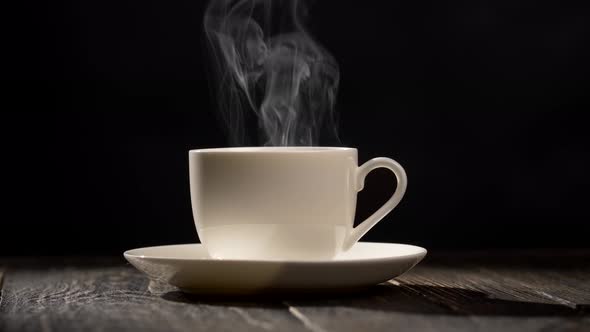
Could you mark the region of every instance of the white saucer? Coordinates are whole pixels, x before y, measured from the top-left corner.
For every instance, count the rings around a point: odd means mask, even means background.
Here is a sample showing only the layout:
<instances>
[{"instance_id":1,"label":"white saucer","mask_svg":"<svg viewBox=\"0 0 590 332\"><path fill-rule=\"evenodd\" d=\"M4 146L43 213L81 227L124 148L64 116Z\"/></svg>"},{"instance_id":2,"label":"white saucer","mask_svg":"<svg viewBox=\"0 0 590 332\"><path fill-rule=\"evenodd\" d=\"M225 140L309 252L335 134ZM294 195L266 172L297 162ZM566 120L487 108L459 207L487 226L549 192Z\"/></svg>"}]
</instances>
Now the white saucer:
<instances>
[{"instance_id":1,"label":"white saucer","mask_svg":"<svg viewBox=\"0 0 590 332\"><path fill-rule=\"evenodd\" d=\"M404 244L359 242L347 252L343 253L332 260L320 261L241 260L224 260L210 258L202 244L188 244L151 247L129 250L124 253L125 258L138 269L146 274L153 280L168 283L190 293L247 293L271 290L314 289L334 289L363 287L378 284L403 274L421 261L427 252L424 248Z\"/></svg>"}]
</instances>

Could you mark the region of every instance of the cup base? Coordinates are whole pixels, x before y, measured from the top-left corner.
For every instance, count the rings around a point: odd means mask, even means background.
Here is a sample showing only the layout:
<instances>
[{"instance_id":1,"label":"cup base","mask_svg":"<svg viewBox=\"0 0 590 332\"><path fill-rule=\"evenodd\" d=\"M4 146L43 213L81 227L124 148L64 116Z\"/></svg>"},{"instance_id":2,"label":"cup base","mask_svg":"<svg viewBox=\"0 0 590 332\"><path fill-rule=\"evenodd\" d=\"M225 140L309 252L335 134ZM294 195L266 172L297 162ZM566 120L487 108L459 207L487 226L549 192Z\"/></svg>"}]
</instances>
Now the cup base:
<instances>
[{"instance_id":1,"label":"cup base","mask_svg":"<svg viewBox=\"0 0 590 332\"><path fill-rule=\"evenodd\" d=\"M343 225L279 224L235 224L210 227L203 227L198 229L198 233L210 256L219 259L253 259L276 260L328 260L333 258L342 251L347 227Z\"/></svg>"}]
</instances>

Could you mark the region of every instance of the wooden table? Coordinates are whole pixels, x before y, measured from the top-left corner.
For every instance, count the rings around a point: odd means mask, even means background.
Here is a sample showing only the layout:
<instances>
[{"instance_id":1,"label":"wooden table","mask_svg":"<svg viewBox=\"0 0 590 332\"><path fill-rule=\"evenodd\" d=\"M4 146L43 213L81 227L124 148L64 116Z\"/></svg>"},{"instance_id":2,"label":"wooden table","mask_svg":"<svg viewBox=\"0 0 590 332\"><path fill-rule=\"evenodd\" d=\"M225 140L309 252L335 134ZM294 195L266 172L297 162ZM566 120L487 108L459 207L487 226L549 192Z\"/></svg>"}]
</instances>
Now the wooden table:
<instances>
[{"instance_id":1,"label":"wooden table","mask_svg":"<svg viewBox=\"0 0 590 332\"><path fill-rule=\"evenodd\" d=\"M276 294L268 296L228 297L221 298L186 295L167 285L152 283L120 258L0 258L0 270L4 270L0 305L0 331L108 331L129 330L162 331L304 331L314 332L335 331L527 331L590 331L590 251L550 252L544 251L512 252L430 253L429 257L412 271L396 279L375 287L350 293L314 294Z\"/></svg>"}]
</instances>

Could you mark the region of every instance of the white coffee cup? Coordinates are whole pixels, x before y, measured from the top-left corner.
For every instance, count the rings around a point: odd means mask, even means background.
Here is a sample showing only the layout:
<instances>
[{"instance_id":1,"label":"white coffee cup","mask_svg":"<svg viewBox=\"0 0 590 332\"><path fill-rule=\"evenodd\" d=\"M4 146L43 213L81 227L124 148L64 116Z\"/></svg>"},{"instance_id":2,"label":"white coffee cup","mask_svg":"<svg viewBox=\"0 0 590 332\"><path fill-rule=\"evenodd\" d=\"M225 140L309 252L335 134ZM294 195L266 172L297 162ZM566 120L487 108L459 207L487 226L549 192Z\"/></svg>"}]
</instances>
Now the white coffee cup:
<instances>
[{"instance_id":1,"label":"white coffee cup","mask_svg":"<svg viewBox=\"0 0 590 332\"><path fill-rule=\"evenodd\" d=\"M193 213L198 235L212 257L222 259L269 259L314 260L329 259L350 248L372 227L397 206L405 193L407 182L406 171L395 161L388 158L375 158L358 167L357 150L353 148L311 147L246 147L193 150L189 151L190 188ZM371 216L357 226L353 227L356 205L357 192L362 190L366 175L377 167L391 170L397 177L397 187L391 198Z\"/></svg>"}]
</instances>

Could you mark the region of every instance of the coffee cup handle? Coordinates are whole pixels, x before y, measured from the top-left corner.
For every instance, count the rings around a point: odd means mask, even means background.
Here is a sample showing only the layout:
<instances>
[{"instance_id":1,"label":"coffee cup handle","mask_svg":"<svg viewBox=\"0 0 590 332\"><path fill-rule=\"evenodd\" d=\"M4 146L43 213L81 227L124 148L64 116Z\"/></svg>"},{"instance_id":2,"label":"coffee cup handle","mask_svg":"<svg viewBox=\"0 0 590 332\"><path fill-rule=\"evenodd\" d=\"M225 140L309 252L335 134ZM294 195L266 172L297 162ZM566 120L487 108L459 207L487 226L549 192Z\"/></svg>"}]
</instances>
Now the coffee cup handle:
<instances>
[{"instance_id":1,"label":"coffee cup handle","mask_svg":"<svg viewBox=\"0 0 590 332\"><path fill-rule=\"evenodd\" d=\"M344 250L350 249L364 235L374 226L396 207L404 196L407 186L407 179L406 172L400 164L389 158L380 157L369 160L357 169L356 182L356 190L359 191L363 190L366 176L372 171L378 168L384 168L388 169L394 173L397 179L397 188L389 200L380 208L369 217L351 230L344 244Z\"/></svg>"}]
</instances>

